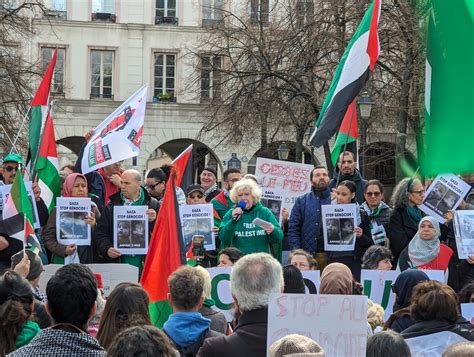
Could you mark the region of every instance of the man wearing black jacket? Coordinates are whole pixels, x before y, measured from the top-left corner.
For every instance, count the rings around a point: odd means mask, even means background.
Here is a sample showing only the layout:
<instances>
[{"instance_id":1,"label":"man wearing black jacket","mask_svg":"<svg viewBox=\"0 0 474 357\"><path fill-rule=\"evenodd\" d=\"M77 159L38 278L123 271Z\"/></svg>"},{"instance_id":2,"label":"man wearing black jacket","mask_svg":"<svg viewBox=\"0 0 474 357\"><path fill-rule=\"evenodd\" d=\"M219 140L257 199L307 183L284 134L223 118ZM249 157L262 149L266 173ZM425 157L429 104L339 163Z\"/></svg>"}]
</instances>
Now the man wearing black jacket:
<instances>
[{"instance_id":1,"label":"man wearing black jacket","mask_svg":"<svg viewBox=\"0 0 474 357\"><path fill-rule=\"evenodd\" d=\"M329 188L332 190L336 188L338 182L341 182L347 180L351 181L355 183L357 188L356 191L356 200L360 205L365 201L364 194L364 189L368 181L362 177L360 171L356 167L357 162L355 157L353 153L349 151L344 151L346 152L341 153L338 160L337 167L335 168L333 177L329 184Z\"/></svg>"}]
</instances>

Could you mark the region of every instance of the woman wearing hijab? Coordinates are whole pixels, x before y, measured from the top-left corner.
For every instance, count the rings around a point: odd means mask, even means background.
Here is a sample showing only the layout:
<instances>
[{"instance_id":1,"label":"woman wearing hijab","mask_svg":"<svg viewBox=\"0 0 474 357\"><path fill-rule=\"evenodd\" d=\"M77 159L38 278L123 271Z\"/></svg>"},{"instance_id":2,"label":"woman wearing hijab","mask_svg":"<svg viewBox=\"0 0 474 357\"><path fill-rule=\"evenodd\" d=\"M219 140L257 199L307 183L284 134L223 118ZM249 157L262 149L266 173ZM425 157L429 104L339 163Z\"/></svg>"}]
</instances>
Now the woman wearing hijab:
<instances>
[{"instance_id":1,"label":"woman wearing hijab","mask_svg":"<svg viewBox=\"0 0 474 357\"><path fill-rule=\"evenodd\" d=\"M426 216L421 219L418 225L419 229L407 247L401 252L399 260L397 270L402 271L409 269L436 270L441 270L445 272L445 281L447 282L449 275L448 267L451 266L452 270L455 271L455 262L453 258L453 250L440 242L441 233L439 224L432 216Z\"/></svg>"},{"instance_id":2,"label":"woman wearing hijab","mask_svg":"<svg viewBox=\"0 0 474 357\"><path fill-rule=\"evenodd\" d=\"M56 238L56 208L53 208L43 232L42 238L47 249L51 251L52 255L51 263L56 264L64 264L65 258L69 256L71 257L77 253L80 263L84 264L88 264L93 262L92 246L77 246L74 244L65 245L58 242ZM77 173L68 175L63 184L62 191L62 197L81 197L88 198L87 180L84 175ZM90 225L92 230L96 227L96 223L100 216L100 213L95 203L91 202L92 206L91 211L84 220L86 224Z\"/></svg>"},{"instance_id":3,"label":"woman wearing hijab","mask_svg":"<svg viewBox=\"0 0 474 357\"><path fill-rule=\"evenodd\" d=\"M345 265L341 263L331 263L325 267L322 273L320 281L320 294L347 295L353 294L353 278L351 270Z\"/></svg>"},{"instance_id":4,"label":"woman wearing hijab","mask_svg":"<svg viewBox=\"0 0 474 357\"><path fill-rule=\"evenodd\" d=\"M396 295L394 307L394 312L387 321L383 329L391 329L399 333L415 323L410 316L410 311L409 306L411 301L412 291L417 284L421 282L430 280L428 276L422 270L411 269L402 272L397 278L391 289Z\"/></svg>"}]
</instances>

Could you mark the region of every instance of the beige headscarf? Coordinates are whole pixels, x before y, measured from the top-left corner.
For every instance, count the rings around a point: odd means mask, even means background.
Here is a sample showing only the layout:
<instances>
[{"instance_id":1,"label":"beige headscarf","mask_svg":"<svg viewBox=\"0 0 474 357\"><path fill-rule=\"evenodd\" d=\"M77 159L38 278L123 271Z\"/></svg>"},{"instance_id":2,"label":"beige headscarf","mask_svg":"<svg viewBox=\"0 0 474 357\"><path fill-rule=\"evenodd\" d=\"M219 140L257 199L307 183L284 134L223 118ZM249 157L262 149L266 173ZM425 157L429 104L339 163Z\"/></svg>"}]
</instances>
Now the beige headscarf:
<instances>
[{"instance_id":1,"label":"beige headscarf","mask_svg":"<svg viewBox=\"0 0 474 357\"><path fill-rule=\"evenodd\" d=\"M321 277L320 290L320 294L348 295L352 294L353 286L353 279L351 271L346 265L339 263L331 263L324 269Z\"/></svg>"}]
</instances>

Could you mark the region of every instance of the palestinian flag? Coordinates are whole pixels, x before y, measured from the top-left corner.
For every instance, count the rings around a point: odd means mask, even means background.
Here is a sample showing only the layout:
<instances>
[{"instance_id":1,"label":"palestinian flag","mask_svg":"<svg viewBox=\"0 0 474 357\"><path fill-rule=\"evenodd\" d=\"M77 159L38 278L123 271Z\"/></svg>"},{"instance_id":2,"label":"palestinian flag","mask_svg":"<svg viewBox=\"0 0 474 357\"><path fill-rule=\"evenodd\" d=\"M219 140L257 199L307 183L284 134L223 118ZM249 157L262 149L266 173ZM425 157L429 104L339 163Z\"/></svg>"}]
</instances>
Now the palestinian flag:
<instances>
[{"instance_id":1,"label":"palestinian flag","mask_svg":"<svg viewBox=\"0 0 474 357\"><path fill-rule=\"evenodd\" d=\"M36 166L39 152L41 132L49 111L48 103L49 99L51 83L57 58L57 50L55 50L36 93L31 103L30 111L29 132L29 151L28 155L30 168L30 173L31 177L34 177L36 170Z\"/></svg>"},{"instance_id":2,"label":"palestinian flag","mask_svg":"<svg viewBox=\"0 0 474 357\"><path fill-rule=\"evenodd\" d=\"M356 157L357 147L358 130L357 113L355 101L354 99L349 106L344 117L334 144L333 149L331 153L331 160L334 166L336 164L340 154L344 148L347 142L346 151L351 151Z\"/></svg>"},{"instance_id":3,"label":"palestinian flag","mask_svg":"<svg viewBox=\"0 0 474 357\"><path fill-rule=\"evenodd\" d=\"M369 6L360 24L349 43L340 61L315 125L316 129L311 137L310 141L313 146L319 147L326 143L336 132L340 126L347 111L349 106L354 100L368 80L370 71L372 71L380 53L378 36L377 32L381 5L381 0L373 0Z\"/></svg>"},{"instance_id":4,"label":"palestinian flag","mask_svg":"<svg viewBox=\"0 0 474 357\"><path fill-rule=\"evenodd\" d=\"M192 266L194 266L193 267L197 265L197 258L195 257L193 249L194 249L194 244L192 240L189 248L186 254L187 265Z\"/></svg>"},{"instance_id":5,"label":"palestinian flag","mask_svg":"<svg viewBox=\"0 0 474 357\"><path fill-rule=\"evenodd\" d=\"M30 202L26 188L23 181L23 176L19 170L16 175L7 199L4 205L3 214L3 220L8 223L9 236L27 243L37 255L41 249L33 228L33 209Z\"/></svg>"},{"instance_id":6,"label":"palestinian flag","mask_svg":"<svg viewBox=\"0 0 474 357\"><path fill-rule=\"evenodd\" d=\"M41 197L47 206L49 214L54 207L56 201L56 197L60 196L60 178L59 174L57 153L53 122L49 112L44 128L37 162L38 184L41 189Z\"/></svg>"},{"instance_id":7,"label":"palestinian flag","mask_svg":"<svg viewBox=\"0 0 474 357\"><path fill-rule=\"evenodd\" d=\"M182 265L186 265L185 249L182 234L181 225L175 187L175 182L181 182L192 151L192 147L185 150L177 159L173 161L173 168L166 184L166 188L162 204L160 208L152 235L141 278L141 283L143 287L149 295L150 299L149 309L152 323L161 328L172 312L167 300L167 296L169 289L167 282L169 276Z\"/></svg>"},{"instance_id":8,"label":"palestinian flag","mask_svg":"<svg viewBox=\"0 0 474 357\"><path fill-rule=\"evenodd\" d=\"M425 73L425 139L426 147L425 154L420 157L422 172L424 176L435 176L440 173L450 172L459 173L472 173L474 169L474 127L473 123L474 113L473 101L474 95L474 52L473 48L474 38L474 2L470 0L431 0L430 5L427 42L427 53Z\"/></svg>"},{"instance_id":9,"label":"palestinian flag","mask_svg":"<svg viewBox=\"0 0 474 357\"><path fill-rule=\"evenodd\" d=\"M193 171L192 167L193 163L192 156L193 149L193 145L191 144L174 160L170 163L175 167L177 176L176 179L175 184L183 189L184 192L186 192L187 187L193 183L192 177Z\"/></svg>"},{"instance_id":10,"label":"palestinian flag","mask_svg":"<svg viewBox=\"0 0 474 357\"><path fill-rule=\"evenodd\" d=\"M226 196L224 191L222 191L214 198L211 201L213 208L214 226L219 227L223 217L232 207L233 203L230 199L230 198Z\"/></svg>"}]
</instances>

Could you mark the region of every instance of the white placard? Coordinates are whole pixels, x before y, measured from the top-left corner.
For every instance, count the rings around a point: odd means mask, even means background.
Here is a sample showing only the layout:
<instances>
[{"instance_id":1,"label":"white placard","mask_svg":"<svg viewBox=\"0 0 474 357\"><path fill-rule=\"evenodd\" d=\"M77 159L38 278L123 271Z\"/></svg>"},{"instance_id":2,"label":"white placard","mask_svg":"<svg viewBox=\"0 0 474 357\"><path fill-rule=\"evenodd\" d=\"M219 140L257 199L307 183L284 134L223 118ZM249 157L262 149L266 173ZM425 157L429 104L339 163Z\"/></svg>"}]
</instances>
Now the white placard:
<instances>
[{"instance_id":1,"label":"white placard","mask_svg":"<svg viewBox=\"0 0 474 357\"><path fill-rule=\"evenodd\" d=\"M33 212L33 221L34 219L33 225L34 229L38 229L40 228L40 224L38 212L35 198L34 193L32 187L32 182L30 181L25 181L24 183L27 191L28 197L32 206ZM3 203L6 202L8 196L10 192L12 185L10 184L11 185L6 185L0 186L1 198L2 204L1 206L3 210Z\"/></svg>"},{"instance_id":2,"label":"white placard","mask_svg":"<svg viewBox=\"0 0 474 357\"><path fill-rule=\"evenodd\" d=\"M362 295L312 295L290 294L272 294L269 301L267 347L267 351L272 343L289 334L297 334L304 335L314 340L323 347L327 357L361 357L365 356L367 336L367 297Z\"/></svg>"},{"instance_id":3,"label":"white placard","mask_svg":"<svg viewBox=\"0 0 474 357\"><path fill-rule=\"evenodd\" d=\"M56 203L56 238L59 243L64 245L75 244L79 246L91 246L91 226L84 221L84 220L91 211L91 198L65 197L58 197Z\"/></svg>"},{"instance_id":4,"label":"white placard","mask_svg":"<svg viewBox=\"0 0 474 357\"><path fill-rule=\"evenodd\" d=\"M400 272L396 271L371 270L361 269L361 282L363 286L363 293L375 303L380 305L385 309L384 320L385 322L393 312L393 307L395 300L395 295L392 290L392 286L395 282ZM423 270L430 280L435 280L445 284L445 275L443 271L439 270Z\"/></svg>"},{"instance_id":5,"label":"white placard","mask_svg":"<svg viewBox=\"0 0 474 357\"><path fill-rule=\"evenodd\" d=\"M146 105L146 100L148 85L144 85L122 104L102 122L96 127L85 148L81 163L82 173L85 174L100 168L131 157L138 156L142 139L143 130Z\"/></svg>"},{"instance_id":6,"label":"white placard","mask_svg":"<svg viewBox=\"0 0 474 357\"><path fill-rule=\"evenodd\" d=\"M474 303L462 303L461 306L461 315L472 324L474 324Z\"/></svg>"},{"instance_id":7,"label":"white placard","mask_svg":"<svg viewBox=\"0 0 474 357\"><path fill-rule=\"evenodd\" d=\"M306 294L317 294L320 290L320 271L318 270L308 270L306 271L301 271L306 286L305 291Z\"/></svg>"},{"instance_id":8,"label":"white placard","mask_svg":"<svg viewBox=\"0 0 474 357\"><path fill-rule=\"evenodd\" d=\"M290 213L295 203L297 198L306 193L311 191L310 173L313 168L313 165L305 164L301 164L293 162L274 160L263 158L257 158L255 175L261 180L261 186L272 189L281 189L285 194L285 202L282 208L287 208Z\"/></svg>"},{"instance_id":9,"label":"white placard","mask_svg":"<svg viewBox=\"0 0 474 357\"><path fill-rule=\"evenodd\" d=\"M148 230L148 217L146 213L148 206L114 206L113 231L114 248L118 249L123 254L146 254L148 250L149 237Z\"/></svg>"},{"instance_id":10,"label":"white placard","mask_svg":"<svg viewBox=\"0 0 474 357\"><path fill-rule=\"evenodd\" d=\"M459 210L455 211L454 220L454 226L455 236L459 259L466 259L470 256L474 256L474 210Z\"/></svg>"},{"instance_id":11,"label":"white placard","mask_svg":"<svg viewBox=\"0 0 474 357\"><path fill-rule=\"evenodd\" d=\"M100 273L102 276L103 288L106 296L108 296L113 289L120 283L125 282L138 282L138 267L127 264L119 264L110 263L106 264L86 264L91 269L93 273ZM46 294L46 289L47 283L50 279L63 265L53 264L44 265L44 271L41 276L39 284L39 290Z\"/></svg>"},{"instance_id":12,"label":"white placard","mask_svg":"<svg viewBox=\"0 0 474 357\"><path fill-rule=\"evenodd\" d=\"M205 245L205 249L209 251L215 250L215 238L213 230L213 204L200 204L198 205L180 205L179 209L182 227L182 231L185 249L186 253L188 251L192 241L192 237L195 235L200 235L204 236Z\"/></svg>"},{"instance_id":13,"label":"white placard","mask_svg":"<svg viewBox=\"0 0 474 357\"><path fill-rule=\"evenodd\" d=\"M338 204L336 205L322 205L323 233L325 251L353 251L355 247L356 235L353 230L357 226L356 217L356 210L357 208L355 204Z\"/></svg>"},{"instance_id":14,"label":"white placard","mask_svg":"<svg viewBox=\"0 0 474 357\"><path fill-rule=\"evenodd\" d=\"M446 219L442 216L450 210L455 210L471 188L468 184L453 174L444 174L442 175L438 175L429 187L425 195L424 202L418 207L428 215L432 216L441 223L445 223Z\"/></svg>"},{"instance_id":15,"label":"white placard","mask_svg":"<svg viewBox=\"0 0 474 357\"><path fill-rule=\"evenodd\" d=\"M282 216L283 206L285 202L285 192L281 189L274 188L262 187L261 203L271 211L281 226L282 222Z\"/></svg>"}]
</instances>

